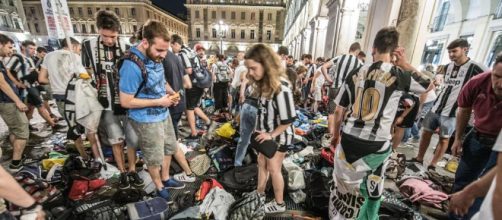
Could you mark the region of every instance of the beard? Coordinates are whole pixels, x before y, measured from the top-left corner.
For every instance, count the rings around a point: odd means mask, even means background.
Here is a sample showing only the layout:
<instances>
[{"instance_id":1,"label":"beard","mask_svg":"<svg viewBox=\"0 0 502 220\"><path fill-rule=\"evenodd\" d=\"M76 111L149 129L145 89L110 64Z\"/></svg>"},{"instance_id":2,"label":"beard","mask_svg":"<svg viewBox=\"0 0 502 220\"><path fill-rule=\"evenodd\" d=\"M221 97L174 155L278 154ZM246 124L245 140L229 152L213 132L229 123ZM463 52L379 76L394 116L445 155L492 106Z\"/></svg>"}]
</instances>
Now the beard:
<instances>
[{"instance_id":1,"label":"beard","mask_svg":"<svg viewBox=\"0 0 502 220\"><path fill-rule=\"evenodd\" d=\"M146 54L148 58L152 60L156 63L161 63L163 59L164 58L160 56L156 56L154 55L149 51L151 51L151 47L148 47L146 51Z\"/></svg>"}]
</instances>

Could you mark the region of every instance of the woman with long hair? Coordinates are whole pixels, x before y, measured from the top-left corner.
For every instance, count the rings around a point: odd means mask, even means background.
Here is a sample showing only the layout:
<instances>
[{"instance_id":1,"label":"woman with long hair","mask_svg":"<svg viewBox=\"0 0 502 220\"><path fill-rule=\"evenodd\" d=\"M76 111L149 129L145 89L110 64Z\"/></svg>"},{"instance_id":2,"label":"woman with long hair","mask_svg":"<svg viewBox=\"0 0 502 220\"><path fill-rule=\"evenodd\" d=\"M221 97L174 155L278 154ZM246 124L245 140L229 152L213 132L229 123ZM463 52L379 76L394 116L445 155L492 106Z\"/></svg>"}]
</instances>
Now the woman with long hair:
<instances>
[{"instance_id":1,"label":"woman with long hair","mask_svg":"<svg viewBox=\"0 0 502 220\"><path fill-rule=\"evenodd\" d=\"M281 63L278 55L269 47L262 44L257 44L248 50L245 56L245 63L248 69L248 74L251 85L253 96L258 98L258 114L256 128L257 135L255 139L258 143L271 140L276 142L278 146L276 153L270 158L260 153L258 156L258 181L257 192L261 195L265 196L265 190L267 181L270 176L274 190L275 200L265 204L265 213L271 213L284 212L286 209L283 198L284 186L284 180L281 172L282 164L288 145L292 144L293 136L293 130L292 123L296 117L293 98L293 93L291 89L291 85L287 78L285 69Z\"/></svg>"}]
</instances>

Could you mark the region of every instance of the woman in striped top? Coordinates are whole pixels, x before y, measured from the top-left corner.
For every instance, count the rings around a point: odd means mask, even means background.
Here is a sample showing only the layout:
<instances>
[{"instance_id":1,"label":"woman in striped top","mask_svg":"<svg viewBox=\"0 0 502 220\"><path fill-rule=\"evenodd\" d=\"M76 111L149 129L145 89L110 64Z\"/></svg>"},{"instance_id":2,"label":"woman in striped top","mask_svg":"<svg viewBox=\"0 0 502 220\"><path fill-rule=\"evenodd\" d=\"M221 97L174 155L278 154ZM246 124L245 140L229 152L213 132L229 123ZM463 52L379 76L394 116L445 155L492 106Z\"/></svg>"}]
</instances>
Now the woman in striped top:
<instances>
[{"instance_id":1,"label":"woman in striped top","mask_svg":"<svg viewBox=\"0 0 502 220\"><path fill-rule=\"evenodd\" d=\"M253 91L253 96L258 97L258 114L256 127L257 136L255 140L261 143L267 140L274 140L279 146L276 153L272 158L268 158L261 154L258 155L258 181L257 192L264 196L266 184L269 176L271 177L274 190L275 199L265 205L265 209L266 213L271 213L284 212L286 209L283 198L284 184L283 176L281 172L282 164L287 148L286 146L291 144L293 139L293 130L292 123L296 117L293 98L293 94L290 88L290 83L287 79L286 72L280 61L278 55L269 47L262 44L256 44L245 54L245 63L248 69L248 73Z\"/></svg>"}]
</instances>

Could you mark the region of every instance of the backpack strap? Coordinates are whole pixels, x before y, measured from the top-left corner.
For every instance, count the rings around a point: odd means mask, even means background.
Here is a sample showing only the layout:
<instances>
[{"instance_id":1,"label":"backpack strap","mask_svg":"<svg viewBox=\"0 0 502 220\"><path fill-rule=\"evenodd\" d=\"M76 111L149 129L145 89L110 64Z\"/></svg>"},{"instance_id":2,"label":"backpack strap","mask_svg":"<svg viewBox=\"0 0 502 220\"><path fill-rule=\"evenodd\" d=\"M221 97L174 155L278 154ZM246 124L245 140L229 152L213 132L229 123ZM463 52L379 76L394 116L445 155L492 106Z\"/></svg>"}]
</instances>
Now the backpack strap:
<instances>
[{"instance_id":1,"label":"backpack strap","mask_svg":"<svg viewBox=\"0 0 502 220\"><path fill-rule=\"evenodd\" d=\"M136 64L140 69L141 71L142 78L143 80L138 88L137 92L135 93L134 97L136 97L146 84L147 80L147 73L145 65L142 59L135 54L133 53L129 50L125 51L123 56L119 60L117 63L117 72L119 71L124 61L125 60L129 60ZM116 77L117 81L119 80L119 77ZM118 85L118 82L115 84Z\"/></svg>"}]
</instances>

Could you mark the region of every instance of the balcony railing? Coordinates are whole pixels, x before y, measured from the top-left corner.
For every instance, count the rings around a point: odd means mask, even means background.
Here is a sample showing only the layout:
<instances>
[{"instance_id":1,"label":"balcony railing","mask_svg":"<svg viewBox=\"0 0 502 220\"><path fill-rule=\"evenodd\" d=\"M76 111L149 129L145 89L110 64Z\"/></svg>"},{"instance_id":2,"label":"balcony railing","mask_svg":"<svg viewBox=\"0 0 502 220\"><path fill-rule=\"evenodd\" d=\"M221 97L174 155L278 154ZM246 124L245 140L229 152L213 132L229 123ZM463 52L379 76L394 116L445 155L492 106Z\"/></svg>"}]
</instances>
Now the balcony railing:
<instances>
[{"instance_id":1,"label":"balcony railing","mask_svg":"<svg viewBox=\"0 0 502 220\"><path fill-rule=\"evenodd\" d=\"M0 31L13 32L18 32L22 33L24 31L21 29L15 28L10 26L4 25L0 25Z\"/></svg>"},{"instance_id":2,"label":"balcony railing","mask_svg":"<svg viewBox=\"0 0 502 220\"><path fill-rule=\"evenodd\" d=\"M187 0L187 4L204 4L219 5L238 5L257 6L278 6L285 7L286 5L285 1L283 0Z\"/></svg>"}]
</instances>

